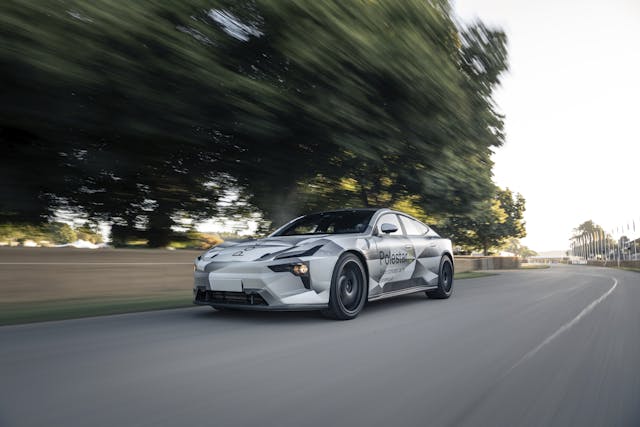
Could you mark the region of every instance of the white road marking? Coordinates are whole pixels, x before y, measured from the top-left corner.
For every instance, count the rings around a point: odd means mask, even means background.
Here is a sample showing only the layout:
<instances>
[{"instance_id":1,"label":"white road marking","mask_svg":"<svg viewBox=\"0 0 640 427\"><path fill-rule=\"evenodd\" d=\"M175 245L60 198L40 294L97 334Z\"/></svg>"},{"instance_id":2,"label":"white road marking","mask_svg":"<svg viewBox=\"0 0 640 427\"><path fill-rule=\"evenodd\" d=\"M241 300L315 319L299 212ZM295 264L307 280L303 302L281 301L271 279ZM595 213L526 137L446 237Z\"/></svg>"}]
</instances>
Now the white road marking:
<instances>
[{"instance_id":1,"label":"white road marking","mask_svg":"<svg viewBox=\"0 0 640 427\"><path fill-rule=\"evenodd\" d=\"M193 265L193 262L0 262L0 265Z\"/></svg>"},{"instance_id":2,"label":"white road marking","mask_svg":"<svg viewBox=\"0 0 640 427\"><path fill-rule=\"evenodd\" d=\"M543 341L536 347L527 353L510 368L505 373L503 376L509 375L508 374L520 365L532 357L544 347L563 333L567 331L579 322L584 317L589 313L599 304L603 301L614 291L618 284L617 278L613 278L614 282L613 286L606 292L583 309L578 315L568 322L563 325Z\"/></svg>"}]
</instances>

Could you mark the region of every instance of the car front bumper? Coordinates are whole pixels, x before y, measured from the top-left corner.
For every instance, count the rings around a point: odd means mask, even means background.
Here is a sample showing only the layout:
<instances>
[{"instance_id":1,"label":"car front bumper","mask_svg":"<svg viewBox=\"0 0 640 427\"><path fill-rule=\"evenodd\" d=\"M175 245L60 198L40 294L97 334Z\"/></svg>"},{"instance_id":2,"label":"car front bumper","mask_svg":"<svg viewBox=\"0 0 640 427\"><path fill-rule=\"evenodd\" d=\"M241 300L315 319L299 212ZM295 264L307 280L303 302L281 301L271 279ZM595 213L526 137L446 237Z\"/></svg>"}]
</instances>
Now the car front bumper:
<instances>
[{"instance_id":1,"label":"car front bumper","mask_svg":"<svg viewBox=\"0 0 640 427\"><path fill-rule=\"evenodd\" d=\"M193 303L199 305L209 305L215 307L231 307L244 309L285 311L286 310L316 310L326 308L328 304L330 283L334 260L323 258L303 260L309 265L309 283L307 288L301 278L289 272L274 272L268 267L278 264L303 262L295 258L281 261L217 263L213 261L198 266L202 269L194 271Z\"/></svg>"}]
</instances>

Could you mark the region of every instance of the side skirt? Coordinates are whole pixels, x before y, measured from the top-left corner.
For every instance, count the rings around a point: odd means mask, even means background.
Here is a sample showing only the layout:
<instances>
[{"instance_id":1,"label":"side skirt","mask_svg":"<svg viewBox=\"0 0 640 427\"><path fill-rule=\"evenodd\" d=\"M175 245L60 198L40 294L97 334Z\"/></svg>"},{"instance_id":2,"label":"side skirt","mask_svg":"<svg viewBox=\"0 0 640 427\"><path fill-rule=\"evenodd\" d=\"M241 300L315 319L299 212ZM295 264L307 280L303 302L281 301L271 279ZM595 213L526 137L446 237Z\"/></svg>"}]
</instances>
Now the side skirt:
<instances>
[{"instance_id":1,"label":"side skirt","mask_svg":"<svg viewBox=\"0 0 640 427\"><path fill-rule=\"evenodd\" d=\"M250 311L316 311L326 309L328 305L322 304L309 304L287 305L273 305L269 306L265 305L230 304L218 303L211 303L196 301L192 301L194 305L199 305L203 306L207 305L216 308L227 308L234 309L239 311L243 310Z\"/></svg>"},{"instance_id":2,"label":"side skirt","mask_svg":"<svg viewBox=\"0 0 640 427\"><path fill-rule=\"evenodd\" d=\"M413 287L385 293L379 294L372 297L368 298L368 301L374 301L393 297L408 294L435 289L439 286L417 286Z\"/></svg>"}]
</instances>

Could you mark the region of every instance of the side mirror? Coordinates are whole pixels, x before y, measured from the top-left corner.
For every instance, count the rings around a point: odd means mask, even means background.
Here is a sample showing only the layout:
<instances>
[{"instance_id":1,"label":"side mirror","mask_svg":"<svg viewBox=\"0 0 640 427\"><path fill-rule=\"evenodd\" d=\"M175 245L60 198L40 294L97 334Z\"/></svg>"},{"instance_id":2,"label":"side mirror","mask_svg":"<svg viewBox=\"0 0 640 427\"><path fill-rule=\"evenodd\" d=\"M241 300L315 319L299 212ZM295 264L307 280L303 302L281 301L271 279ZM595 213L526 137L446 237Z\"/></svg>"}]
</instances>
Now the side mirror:
<instances>
[{"instance_id":1,"label":"side mirror","mask_svg":"<svg viewBox=\"0 0 640 427\"><path fill-rule=\"evenodd\" d=\"M383 223L380 228L383 233L387 234L395 232L399 229L398 228L396 225L388 223Z\"/></svg>"}]
</instances>

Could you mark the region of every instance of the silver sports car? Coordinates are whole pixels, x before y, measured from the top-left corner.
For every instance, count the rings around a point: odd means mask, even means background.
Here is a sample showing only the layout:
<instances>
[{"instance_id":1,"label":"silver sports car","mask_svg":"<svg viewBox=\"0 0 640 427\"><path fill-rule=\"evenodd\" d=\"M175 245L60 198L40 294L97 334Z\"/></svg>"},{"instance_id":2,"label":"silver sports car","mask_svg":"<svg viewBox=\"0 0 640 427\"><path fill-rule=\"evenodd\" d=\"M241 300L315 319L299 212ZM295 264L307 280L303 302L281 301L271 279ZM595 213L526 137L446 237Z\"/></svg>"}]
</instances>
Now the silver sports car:
<instances>
[{"instance_id":1,"label":"silver sports car","mask_svg":"<svg viewBox=\"0 0 640 427\"><path fill-rule=\"evenodd\" d=\"M425 291L429 298L446 299L452 294L454 266L450 239L442 238L428 226L406 214L388 209L352 209L316 213L296 218L278 229L266 238L218 245L196 258L194 268L194 304L211 305L216 309L233 308L268 310L321 310L330 317L337 319L351 319L357 316L366 302L409 293Z\"/></svg>"}]
</instances>

